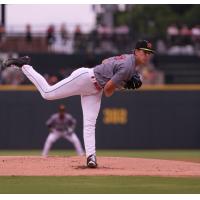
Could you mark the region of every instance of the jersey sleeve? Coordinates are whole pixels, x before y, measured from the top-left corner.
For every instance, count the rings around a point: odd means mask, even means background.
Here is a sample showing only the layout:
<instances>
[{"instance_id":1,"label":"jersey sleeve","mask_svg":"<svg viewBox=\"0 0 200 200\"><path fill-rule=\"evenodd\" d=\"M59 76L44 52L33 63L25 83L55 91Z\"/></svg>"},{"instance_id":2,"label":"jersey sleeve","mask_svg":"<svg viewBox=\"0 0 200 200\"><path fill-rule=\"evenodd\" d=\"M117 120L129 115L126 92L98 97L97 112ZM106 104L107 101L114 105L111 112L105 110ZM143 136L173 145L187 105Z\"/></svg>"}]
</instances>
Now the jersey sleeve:
<instances>
[{"instance_id":1,"label":"jersey sleeve","mask_svg":"<svg viewBox=\"0 0 200 200\"><path fill-rule=\"evenodd\" d=\"M113 82L117 87L121 87L123 83L128 77L128 73L129 73L126 69L126 68L122 66L122 67L119 68L119 69L114 75L111 79Z\"/></svg>"}]
</instances>

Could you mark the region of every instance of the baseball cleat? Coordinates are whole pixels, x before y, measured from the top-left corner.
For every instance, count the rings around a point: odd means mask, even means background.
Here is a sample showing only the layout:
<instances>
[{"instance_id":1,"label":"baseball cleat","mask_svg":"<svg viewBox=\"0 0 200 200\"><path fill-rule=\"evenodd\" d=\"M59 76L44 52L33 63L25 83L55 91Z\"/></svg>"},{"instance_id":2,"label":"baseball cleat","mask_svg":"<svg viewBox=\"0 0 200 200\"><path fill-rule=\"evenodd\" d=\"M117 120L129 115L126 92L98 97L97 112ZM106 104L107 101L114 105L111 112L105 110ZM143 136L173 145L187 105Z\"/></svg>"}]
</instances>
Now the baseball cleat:
<instances>
[{"instance_id":1,"label":"baseball cleat","mask_svg":"<svg viewBox=\"0 0 200 200\"><path fill-rule=\"evenodd\" d=\"M29 56L25 56L23 57L15 58L11 58L3 62L2 68L5 69L5 68L13 66L13 65L21 68L23 65L28 64L29 64L31 59L30 58Z\"/></svg>"},{"instance_id":2,"label":"baseball cleat","mask_svg":"<svg viewBox=\"0 0 200 200\"><path fill-rule=\"evenodd\" d=\"M96 157L93 153L92 155L88 156L87 161L87 167L92 168L96 168L97 166Z\"/></svg>"}]
</instances>

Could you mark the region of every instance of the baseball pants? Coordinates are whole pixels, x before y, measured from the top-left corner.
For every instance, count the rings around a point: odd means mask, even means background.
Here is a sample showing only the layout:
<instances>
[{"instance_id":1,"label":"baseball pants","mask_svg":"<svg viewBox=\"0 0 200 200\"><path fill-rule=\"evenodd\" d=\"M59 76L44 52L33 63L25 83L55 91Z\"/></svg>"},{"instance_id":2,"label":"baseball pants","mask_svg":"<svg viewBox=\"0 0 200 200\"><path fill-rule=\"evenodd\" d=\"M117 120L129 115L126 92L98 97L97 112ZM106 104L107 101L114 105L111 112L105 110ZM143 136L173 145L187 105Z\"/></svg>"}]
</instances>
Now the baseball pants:
<instances>
[{"instance_id":1,"label":"baseball pants","mask_svg":"<svg viewBox=\"0 0 200 200\"><path fill-rule=\"evenodd\" d=\"M50 100L54 100L68 97L77 95L81 95L81 102L83 114L83 133L86 155L87 157L92 154L96 154L95 137L95 130L96 122L100 108L102 93L103 89L96 89L94 82L94 74L93 69L85 68L80 68L76 70L68 77L62 80L54 85L50 86L44 78L44 77L34 70L32 66L28 65L24 65L22 68L23 73L27 76L30 81L35 85L44 99Z\"/></svg>"},{"instance_id":2,"label":"baseball pants","mask_svg":"<svg viewBox=\"0 0 200 200\"><path fill-rule=\"evenodd\" d=\"M54 142L55 143L59 138L63 138L67 140L73 144L75 148L77 155L84 155L84 152L80 142L77 136L74 132L70 134L65 133L67 132L56 131L58 130L53 130L48 136L45 142L42 154L42 156L47 156Z\"/></svg>"}]
</instances>

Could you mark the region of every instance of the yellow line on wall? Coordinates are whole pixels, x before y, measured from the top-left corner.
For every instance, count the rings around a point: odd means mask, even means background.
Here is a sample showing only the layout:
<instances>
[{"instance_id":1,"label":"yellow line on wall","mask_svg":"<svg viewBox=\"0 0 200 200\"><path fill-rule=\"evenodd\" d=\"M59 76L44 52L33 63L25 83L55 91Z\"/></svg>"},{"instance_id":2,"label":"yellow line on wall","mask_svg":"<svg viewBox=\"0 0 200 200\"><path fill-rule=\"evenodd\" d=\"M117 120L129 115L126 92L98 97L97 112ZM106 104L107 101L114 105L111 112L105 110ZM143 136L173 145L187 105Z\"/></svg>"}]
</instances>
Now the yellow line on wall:
<instances>
[{"instance_id":1,"label":"yellow line on wall","mask_svg":"<svg viewBox=\"0 0 200 200\"><path fill-rule=\"evenodd\" d=\"M185 91L192 90L190 91L196 90L200 90L200 84L165 84L163 85L144 85L138 90L136 91L181 91ZM32 85L21 85L17 86L13 85L0 85L0 91L37 91L36 87Z\"/></svg>"},{"instance_id":2,"label":"yellow line on wall","mask_svg":"<svg viewBox=\"0 0 200 200\"><path fill-rule=\"evenodd\" d=\"M37 90L35 86L31 85L18 85L20 86L16 85L1 85L0 87L0 91L35 91Z\"/></svg>"},{"instance_id":3,"label":"yellow line on wall","mask_svg":"<svg viewBox=\"0 0 200 200\"><path fill-rule=\"evenodd\" d=\"M192 91L195 90L200 90L200 84L172 84L168 85L167 84L163 85L144 85L138 90L141 91L181 91L179 90L183 91L188 90L186 91L190 90Z\"/></svg>"},{"instance_id":4,"label":"yellow line on wall","mask_svg":"<svg viewBox=\"0 0 200 200\"><path fill-rule=\"evenodd\" d=\"M163 91L167 91L182 90L180 91L184 90L182 91L187 90L200 90L200 84L167 84L163 85L144 85L138 90L145 91L151 90L156 91L158 90Z\"/></svg>"}]
</instances>

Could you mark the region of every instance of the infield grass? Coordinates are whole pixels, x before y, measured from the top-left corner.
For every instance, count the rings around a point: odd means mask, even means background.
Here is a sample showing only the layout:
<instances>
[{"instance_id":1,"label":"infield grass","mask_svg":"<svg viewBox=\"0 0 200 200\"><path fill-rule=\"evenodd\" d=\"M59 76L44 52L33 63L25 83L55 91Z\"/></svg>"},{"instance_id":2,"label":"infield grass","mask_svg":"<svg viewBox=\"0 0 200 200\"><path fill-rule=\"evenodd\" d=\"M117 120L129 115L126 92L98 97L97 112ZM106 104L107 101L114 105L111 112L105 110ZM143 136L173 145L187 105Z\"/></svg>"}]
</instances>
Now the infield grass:
<instances>
[{"instance_id":1,"label":"infield grass","mask_svg":"<svg viewBox=\"0 0 200 200\"><path fill-rule=\"evenodd\" d=\"M160 159L179 160L195 162L200 162L200 149L196 149L198 150L97 150L97 156L125 157L146 158ZM11 150L0 150L0 156L17 156L32 155L39 156L41 155L41 151L37 150L15 150L17 151ZM76 155L75 151L71 150L53 150L48 154L51 156L74 156Z\"/></svg>"},{"instance_id":2,"label":"infield grass","mask_svg":"<svg viewBox=\"0 0 200 200\"><path fill-rule=\"evenodd\" d=\"M174 178L152 177L135 177L119 176L102 176L90 177L81 176L77 177L0 177L0 193L9 194L74 194L200 194L200 178Z\"/></svg>"}]
</instances>

